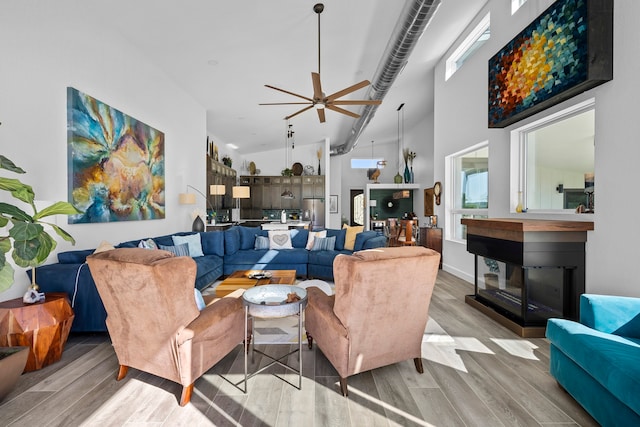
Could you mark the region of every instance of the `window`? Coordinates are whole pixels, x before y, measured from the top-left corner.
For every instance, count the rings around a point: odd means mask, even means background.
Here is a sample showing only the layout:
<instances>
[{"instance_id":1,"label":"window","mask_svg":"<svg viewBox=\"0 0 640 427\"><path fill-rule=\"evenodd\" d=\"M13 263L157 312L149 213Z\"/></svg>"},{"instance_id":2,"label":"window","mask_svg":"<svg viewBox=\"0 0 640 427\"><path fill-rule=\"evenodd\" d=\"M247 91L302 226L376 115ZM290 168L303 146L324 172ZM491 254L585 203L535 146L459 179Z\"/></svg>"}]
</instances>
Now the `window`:
<instances>
[{"instance_id":1,"label":"window","mask_svg":"<svg viewBox=\"0 0 640 427\"><path fill-rule=\"evenodd\" d=\"M485 16L446 61L446 65L445 80L448 80L456 71L462 67L463 63L467 61L490 37L490 12Z\"/></svg>"},{"instance_id":2,"label":"window","mask_svg":"<svg viewBox=\"0 0 640 427\"><path fill-rule=\"evenodd\" d=\"M452 201L446 204L445 209L448 220L446 230L447 238L456 241L466 241L466 227L461 224L461 218L486 218L488 214L489 173L488 162L488 143L486 141L446 157L446 175L450 184L446 199Z\"/></svg>"},{"instance_id":3,"label":"window","mask_svg":"<svg viewBox=\"0 0 640 427\"><path fill-rule=\"evenodd\" d=\"M511 0L511 13L512 15L528 0Z\"/></svg>"},{"instance_id":4,"label":"window","mask_svg":"<svg viewBox=\"0 0 640 427\"><path fill-rule=\"evenodd\" d=\"M384 159L380 158L374 159L362 159L353 158L351 161L351 169L362 169L379 168L383 168L385 164Z\"/></svg>"},{"instance_id":5,"label":"window","mask_svg":"<svg viewBox=\"0 0 640 427\"><path fill-rule=\"evenodd\" d=\"M595 100L591 99L512 131L511 136L512 157L511 188L511 209L514 210L517 203L518 192L522 192L522 198L525 209L529 210L573 213L580 204L586 209L593 209L593 193L586 190L585 183L591 184L594 178L595 150Z\"/></svg>"}]
</instances>

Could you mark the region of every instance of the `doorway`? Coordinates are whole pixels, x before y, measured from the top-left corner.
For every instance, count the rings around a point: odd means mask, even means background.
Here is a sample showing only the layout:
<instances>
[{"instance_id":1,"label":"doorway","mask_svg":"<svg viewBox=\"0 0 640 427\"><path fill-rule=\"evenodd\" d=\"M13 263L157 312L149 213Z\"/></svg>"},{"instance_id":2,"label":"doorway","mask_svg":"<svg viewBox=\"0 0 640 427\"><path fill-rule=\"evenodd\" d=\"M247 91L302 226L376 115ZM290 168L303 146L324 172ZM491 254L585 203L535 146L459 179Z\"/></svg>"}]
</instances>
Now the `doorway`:
<instances>
[{"instance_id":1,"label":"doorway","mask_svg":"<svg viewBox=\"0 0 640 427\"><path fill-rule=\"evenodd\" d=\"M364 189L351 189L350 192L350 226L364 225Z\"/></svg>"}]
</instances>

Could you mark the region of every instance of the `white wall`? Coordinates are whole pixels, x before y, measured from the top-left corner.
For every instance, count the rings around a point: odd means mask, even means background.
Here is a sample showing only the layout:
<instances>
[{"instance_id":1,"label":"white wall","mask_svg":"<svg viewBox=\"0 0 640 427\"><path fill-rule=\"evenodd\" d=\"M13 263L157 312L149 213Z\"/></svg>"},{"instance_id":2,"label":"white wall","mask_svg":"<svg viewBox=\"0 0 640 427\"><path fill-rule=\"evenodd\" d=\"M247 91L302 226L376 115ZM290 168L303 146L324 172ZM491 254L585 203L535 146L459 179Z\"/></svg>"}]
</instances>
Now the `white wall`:
<instances>
[{"instance_id":1,"label":"white wall","mask_svg":"<svg viewBox=\"0 0 640 427\"><path fill-rule=\"evenodd\" d=\"M634 213L640 210L640 199L634 195L636 184L632 178L640 153L640 146L637 142L640 131L637 103L640 92L637 77L640 61L637 52L637 42L640 38L640 29L634 21L640 14L640 2L625 0L615 2L614 17L614 80L504 129L487 129L487 60L551 4L552 0L529 0L514 16L510 16L509 3L501 0L490 0L480 16L491 10L491 38L448 81L444 82L444 63L447 55L440 61L435 72L435 108L434 123L435 147L434 178L443 180L446 187L444 157L483 140L489 140L490 176L489 217L512 217L510 210L509 170L510 152L509 134L510 130L592 97L596 98L595 161L596 191L595 215L547 215L519 214L526 218L545 218L595 221L595 231L588 233L586 286L587 292L639 296L640 292L634 267L638 259L636 247L640 232L635 223ZM467 253L465 245L445 240L443 258L446 269L468 280L473 281L473 257ZM442 224L447 225L444 216L444 204L437 209Z\"/></svg>"},{"instance_id":2,"label":"white wall","mask_svg":"<svg viewBox=\"0 0 640 427\"><path fill-rule=\"evenodd\" d=\"M165 133L166 218L161 220L92 224L68 224L64 216L56 221L77 240L75 248L65 242L59 243L57 251L96 247L103 239L115 243L132 239L190 229L192 220L190 214L193 208L177 205L178 193L185 191L187 183L202 189L206 186L205 167L206 115L204 109L146 60L143 52L137 50L94 16L84 16L75 9L52 2L23 1L4 4L0 19L0 49L3 58L0 68L0 151L28 172L19 179L33 186L38 201L67 201L66 87L72 86ZM0 301L24 294L28 279L23 269L17 268L14 286L0 295ZM205 200L197 201L204 211ZM47 262L56 262L56 256L52 255Z\"/></svg>"}]
</instances>

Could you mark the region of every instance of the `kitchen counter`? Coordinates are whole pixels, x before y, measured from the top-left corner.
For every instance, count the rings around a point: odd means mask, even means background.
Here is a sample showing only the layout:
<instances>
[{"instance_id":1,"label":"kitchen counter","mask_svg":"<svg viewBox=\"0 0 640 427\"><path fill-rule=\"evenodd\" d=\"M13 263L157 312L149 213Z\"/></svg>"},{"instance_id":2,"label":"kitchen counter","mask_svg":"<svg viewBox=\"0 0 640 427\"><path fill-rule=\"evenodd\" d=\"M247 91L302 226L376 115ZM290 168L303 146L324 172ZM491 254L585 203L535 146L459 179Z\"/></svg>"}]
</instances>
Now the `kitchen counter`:
<instances>
[{"instance_id":1,"label":"kitchen counter","mask_svg":"<svg viewBox=\"0 0 640 427\"><path fill-rule=\"evenodd\" d=\"M285 223L281 223L280 221L273 221L265 223L261 226L263 230L285 230L297 228L308 228L310 224L310 221L289 220Z\"/></svg>"}]
</instances>

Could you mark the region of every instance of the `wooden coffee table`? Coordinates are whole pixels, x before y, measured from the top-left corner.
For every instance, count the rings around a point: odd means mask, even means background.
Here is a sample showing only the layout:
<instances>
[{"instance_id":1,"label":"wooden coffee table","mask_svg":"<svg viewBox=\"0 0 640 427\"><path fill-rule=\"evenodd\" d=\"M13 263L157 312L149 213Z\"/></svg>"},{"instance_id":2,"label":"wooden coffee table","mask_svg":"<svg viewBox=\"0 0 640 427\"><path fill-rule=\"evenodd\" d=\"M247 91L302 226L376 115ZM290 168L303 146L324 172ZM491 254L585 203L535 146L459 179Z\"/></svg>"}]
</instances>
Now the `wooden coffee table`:
<instances>
[{"instance_id":1,"label":"wooden coffee table","mask_svg":"<svg viewBox=\"0 0 640 427\"><path fill-rule=\"evenodd\" d=\"M248 289L255 286L273 284L294 285L296 278L296 270L238 270L230 275L217 286L216 291L216 297L222 297L238 289ZM250 273L258 273L263 272L271 273L271 277L262 279L249 278Z\"/></svg>"}]
</instances>

